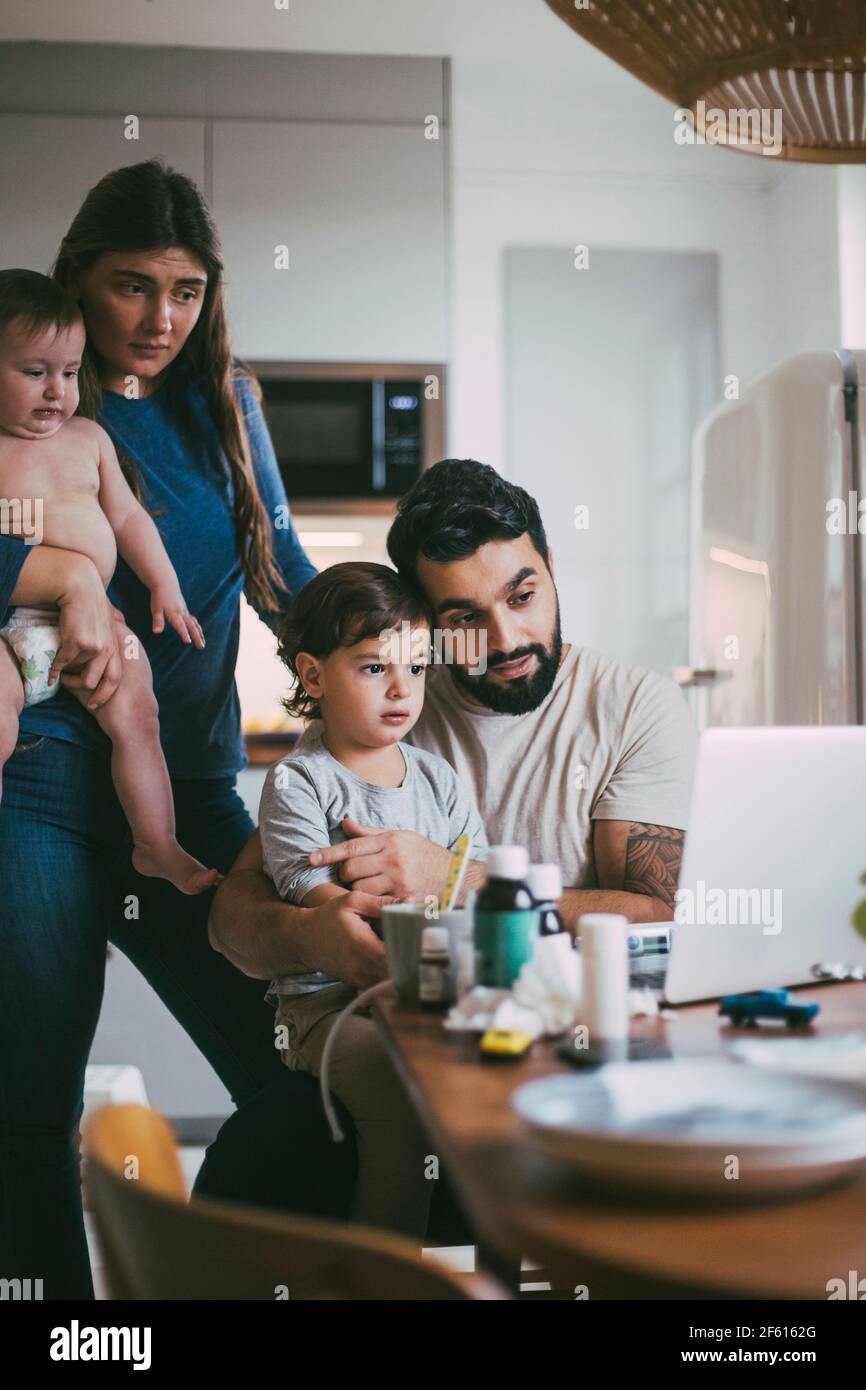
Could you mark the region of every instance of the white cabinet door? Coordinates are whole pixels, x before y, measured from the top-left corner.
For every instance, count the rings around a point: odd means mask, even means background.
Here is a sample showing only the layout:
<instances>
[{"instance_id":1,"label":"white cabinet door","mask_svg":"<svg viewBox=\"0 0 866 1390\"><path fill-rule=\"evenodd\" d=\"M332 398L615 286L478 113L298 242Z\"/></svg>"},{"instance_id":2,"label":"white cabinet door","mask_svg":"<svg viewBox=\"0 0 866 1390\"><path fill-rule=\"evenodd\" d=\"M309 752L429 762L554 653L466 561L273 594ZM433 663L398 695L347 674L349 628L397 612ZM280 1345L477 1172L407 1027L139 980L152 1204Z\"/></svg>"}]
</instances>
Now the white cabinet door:
<instances>
[{"instance_id":1,"label":"white cabinet door","mask_svg":"<svg viewBox=\"0 0 866 1390\"><path fill-rule=\"evenodd\" d=\"M204 174L204 120L141 118L139 140L125 140L123 116L111 117L0 115L0 268L22 267L47 272L63 238L87 191L111 170L158 156L202 185Z\"/></svg>"},{"instance_id":2,"label":"white cabinet door","mask_svg":"<svg viewBox=\"0 0 866 1390\"><path fill-rule=\"evenodd\" d=\"M213 207L225 246L229 300L235 350L245 357L296 360L446 360L445 163L444 140L425 140L424 124L214 121ZM277 269L275 247L288 247L288 269Z\"/></svg>"}]
</instances>

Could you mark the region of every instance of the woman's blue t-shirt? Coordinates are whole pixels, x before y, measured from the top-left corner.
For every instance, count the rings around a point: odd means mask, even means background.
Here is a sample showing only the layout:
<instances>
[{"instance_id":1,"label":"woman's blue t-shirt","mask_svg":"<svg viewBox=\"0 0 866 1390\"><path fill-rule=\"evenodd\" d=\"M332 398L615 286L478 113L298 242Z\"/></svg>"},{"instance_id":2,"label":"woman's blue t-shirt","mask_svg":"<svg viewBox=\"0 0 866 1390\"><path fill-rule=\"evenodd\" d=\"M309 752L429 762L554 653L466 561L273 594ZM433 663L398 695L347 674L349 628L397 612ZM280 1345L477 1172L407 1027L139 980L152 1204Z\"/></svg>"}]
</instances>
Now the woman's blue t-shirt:
<instances>
[{"instance_id":1,"label":"woman's blue t-shirt","mask_svg":"<svg viewBox=\"0 0 866 1390\"><path fill-rule=\"evenodd\" d=\"M127 453L137 464L143 503L153 517L179 580L188 608L201 623L207 644L202 651L186 645L170 627L158 637L152 634L148 591L121 558L107 592L113 604L123 612L127 625L139 636L152 668L155 694L159 705L162 744L171 775L177 778L214 778L233 774L245 765L238 696L234 678L240 631L240 602L244 579L235 532L231 478L201 384L182 362L175 363L165 385L151 396L135 401L106 390L100 419L120 454ZM288 513L286 494L262 413L250 382L242 377L235 387L247 428L258 489L272 525L274 555L287 592L282 601L283 612L316 571L303 550ZM93 717L62 687L53 698L23 711L19 727L28 735L45 735L107 752L109 744ZM22 542L0 537L0 616L7 605L27 550ZM254 607L272 628L281 615Z\"/></svg>"}]
</instances>

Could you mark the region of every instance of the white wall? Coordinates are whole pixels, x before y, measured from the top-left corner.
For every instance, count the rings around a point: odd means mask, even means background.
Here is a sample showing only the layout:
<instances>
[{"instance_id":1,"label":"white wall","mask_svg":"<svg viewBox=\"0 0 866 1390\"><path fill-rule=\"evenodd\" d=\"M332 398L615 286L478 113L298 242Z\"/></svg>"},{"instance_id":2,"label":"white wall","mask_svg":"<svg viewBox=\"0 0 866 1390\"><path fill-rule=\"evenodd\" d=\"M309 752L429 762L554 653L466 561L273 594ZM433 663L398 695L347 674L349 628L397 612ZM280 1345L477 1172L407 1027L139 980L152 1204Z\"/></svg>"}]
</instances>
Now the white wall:
<instances>
[{"instance_id":1,"label":"white wall","mask_svg":"<svg viewBox=\"0 0 866 1390\"><path fill-rule=\"evenodd\" d=\"M768 364L802 352L838 348L842 337L838 235L839 212L837 176L840 171L831 166L803 165L791 167L769 194L770 216L771 310ZM862 165L855 170L860 184L866 179ZM866 240L860 242L860 260L866 253Z\"/></svg>"},{"instance_id":2,"label":"white wall","mask_svg":"<svg viewBox=\"0 0 866 1390\"><path fill-rule=\"evenodd\" d=\"M838 230L839 276L842 326L841 337L846 348L866 349L866 238L866 169L861 165L839 167L836 171L838 198Z\"/></svg>"},{"instance_id":3,"label":"white wall","mask_svg":"<svg viewBox=\"0 0 866 1390\"><path fill-rule=\"evenodd\" d=\"M717 354L716 258L710 255L654 252L593 251L588 268L577 270L568 249L516 248L506 255L506 432L510 465L538 499L552 549L565 633L578 642L614 653L626 661L666 669L685 663L688 653L689 571L689 511L692 431L712 403Z\"/></svg>"},{"instance_id":4,"label":"white wall","mask_svg":"<svg viewBox=\"0 0 866 1390\"><path fill-rule=\"evenodd\" d=\"M720 262L721 373L736 372L745 377L761 371L771 350L768 324L773 309L767 252L769 222L767 194L750 188L730 187L721 192L710 183L649 186L601 175L590 181L574 175L558 178L526 172L500 175L466 174L457 169L455 200L454 308L455 326L451 380L451 449L500 466L505 455L502 391L503 355L502 257L506 247L522 245L568 247L581 243L600 249L716 252Z\"/></svg>"},{"instance_id":5,"label":"white wall","mask_svg":"<svg viewBox=\"0 0 866 1390\"><path fill-rule=\"evenodd\" d=\"M756 376L795 343L797 352L815 336L836 339L839 331L834 170L794 167L720 148L676 146L670 105L623 75L628 93L613 87L602 110L595 96L555 81L545 86L529 72L523 82L505 81L494 57L454 62L454 328L451 397L452 451L477 455L498 466L504 456L502 386L502 259L506 247L523 245L561 247L584 243L592 248L714 252L719 258L721 375Z\"/></svg>"}]
</instances>

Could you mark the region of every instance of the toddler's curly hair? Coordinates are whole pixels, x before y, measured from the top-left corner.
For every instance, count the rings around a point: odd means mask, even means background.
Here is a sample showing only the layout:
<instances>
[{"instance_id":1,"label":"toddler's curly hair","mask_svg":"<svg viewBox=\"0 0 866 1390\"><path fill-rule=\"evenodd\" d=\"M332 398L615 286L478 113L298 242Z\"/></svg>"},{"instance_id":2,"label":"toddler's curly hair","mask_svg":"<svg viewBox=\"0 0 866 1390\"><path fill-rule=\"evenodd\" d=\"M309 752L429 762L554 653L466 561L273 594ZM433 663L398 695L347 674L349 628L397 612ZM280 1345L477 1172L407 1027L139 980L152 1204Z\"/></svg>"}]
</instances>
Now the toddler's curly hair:
<instances>
[{"instance_id":1,"label":"toddler's curly hair","mask_svg":"<svg viewBox=\"0 0 866 1390\"><path fill-rule=\"evenodd\" d=\"M317 658L325 658L341 646L349 646L391 630L399 630L402 621L432 627L432 616L424 596L387 566L369 562L345 562L328 567L302 589L282 623L278 636L278 655L293 678L295 689L281 702L290 715L308 720L317 719L320 714L319 702L306 692L299 678L296 662L298 652L306 652Z\"/></svg>"}]
</instances>

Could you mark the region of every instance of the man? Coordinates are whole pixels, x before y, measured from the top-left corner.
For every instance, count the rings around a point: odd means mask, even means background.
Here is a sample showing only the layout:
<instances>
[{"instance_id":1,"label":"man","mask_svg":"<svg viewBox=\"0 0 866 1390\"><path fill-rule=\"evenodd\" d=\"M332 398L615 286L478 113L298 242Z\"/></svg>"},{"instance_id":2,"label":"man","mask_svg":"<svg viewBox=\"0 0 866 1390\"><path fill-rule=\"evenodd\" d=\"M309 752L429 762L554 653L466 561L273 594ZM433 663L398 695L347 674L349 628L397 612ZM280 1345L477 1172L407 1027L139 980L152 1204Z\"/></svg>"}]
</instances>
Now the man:
<instances>
[{"instance_id":1,"label":"man","mask_svg":"<svg viewBox=\"0 0 866 1390\"><path fill-rule=\"evenodd\" d=\"M670 680L562 641L552 559L537 505L527 493L475 460L445 460L427 471L401 503L388 539L389 556L403 576L423 589L442 634L471 630L476 640L466 660L431 670L423 713L409 741L445 756L474 791L489 842L525 844L533 860L559 863L567 886L559 909L572 931L582 912L617 912L636 922L671 919L687 820L697 734L681 694ZM311 909L282 904L264 873L258 836L251 841L218 891L211 916L211 942L240 969L259 978L318 969L363 988L385 976L384 946L365 918L379 916L382 897L422 899L442 892L450 853L413 832L364 827L348 820L345 843L323 847L312 862L337 865L348 895ZM481 864L470 867L463 892L484 879ZM474 659L481 645L487 669Z\"/></svg>"}]
</instances>

